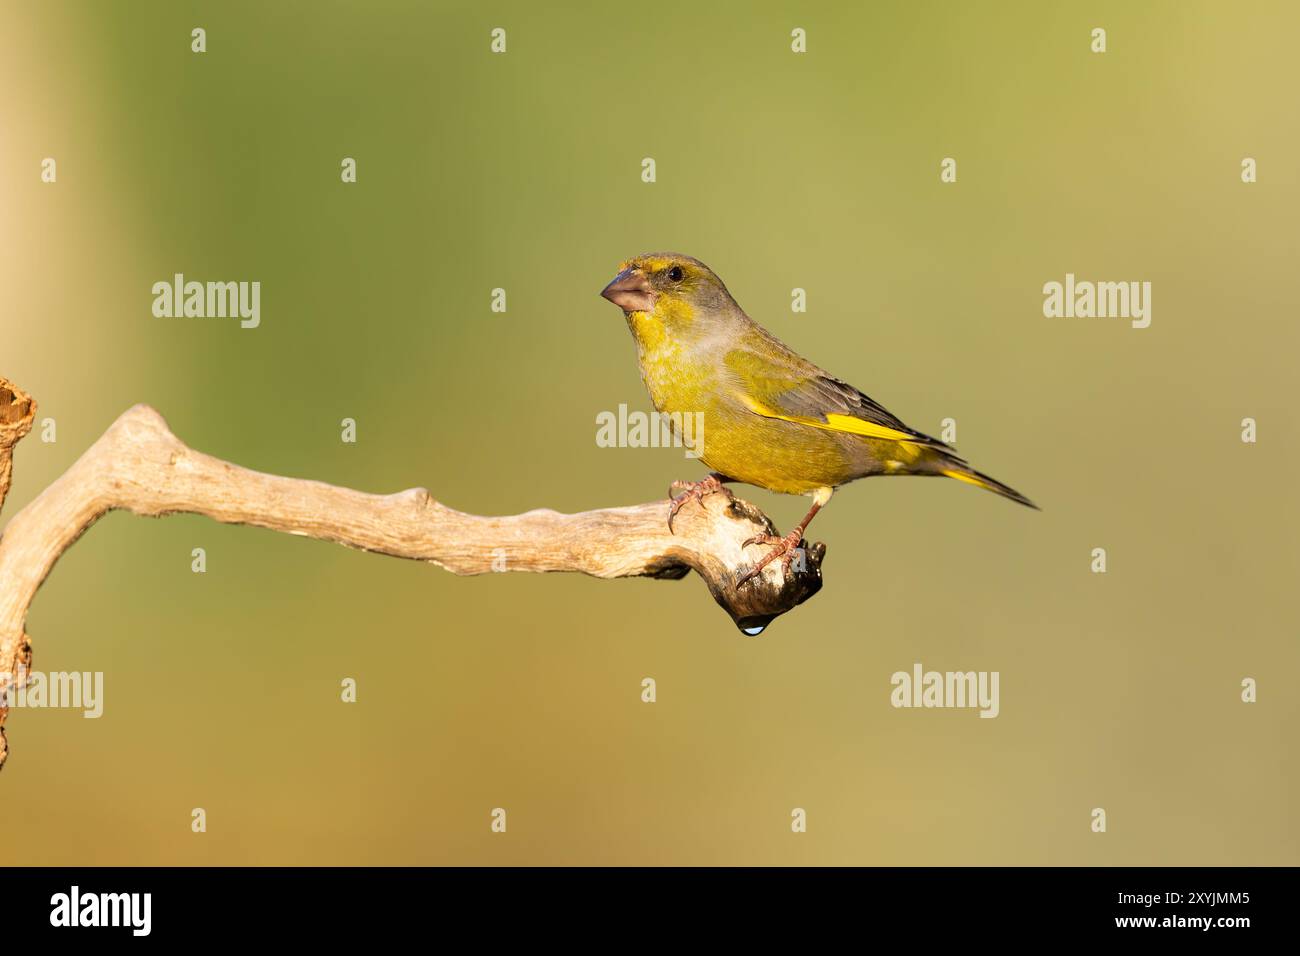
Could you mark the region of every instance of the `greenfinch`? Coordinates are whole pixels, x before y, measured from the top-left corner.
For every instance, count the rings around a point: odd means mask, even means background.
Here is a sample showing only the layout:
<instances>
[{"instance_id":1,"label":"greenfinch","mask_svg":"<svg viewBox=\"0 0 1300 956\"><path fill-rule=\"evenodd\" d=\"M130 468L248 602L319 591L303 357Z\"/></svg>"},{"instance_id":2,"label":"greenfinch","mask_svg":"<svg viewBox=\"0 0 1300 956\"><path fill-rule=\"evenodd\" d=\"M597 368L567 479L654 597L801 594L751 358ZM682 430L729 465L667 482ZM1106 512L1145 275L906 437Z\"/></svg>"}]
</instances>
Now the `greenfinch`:
<instances>
[{"instance_id":1,"label":"greenfinch","mask_svg":"<svg viewBox=\"0 0 1300 956\"><path fill-rule=\"evenodd\" d=\"M741 586L779 556L787 570L810 522L839 486L856 479L878 475L946 476L986 489L1029 507L1038 507L1021 493L971 468L948 444L911 428L870 397L804 359L755 322L739 306L719 277L700 260L676 253L652 253L628 259L600 294L622 309L636 345L641 375L655 409L674 424L702 415L695 453L713 472L701 482L675 482L670 489L669 529L683 504L726 489L722 482L742 482L780 493L810 495L814 504L800 523L787 535L746 541L772 549L736 583Z\"/></svg>"}]
</instances>

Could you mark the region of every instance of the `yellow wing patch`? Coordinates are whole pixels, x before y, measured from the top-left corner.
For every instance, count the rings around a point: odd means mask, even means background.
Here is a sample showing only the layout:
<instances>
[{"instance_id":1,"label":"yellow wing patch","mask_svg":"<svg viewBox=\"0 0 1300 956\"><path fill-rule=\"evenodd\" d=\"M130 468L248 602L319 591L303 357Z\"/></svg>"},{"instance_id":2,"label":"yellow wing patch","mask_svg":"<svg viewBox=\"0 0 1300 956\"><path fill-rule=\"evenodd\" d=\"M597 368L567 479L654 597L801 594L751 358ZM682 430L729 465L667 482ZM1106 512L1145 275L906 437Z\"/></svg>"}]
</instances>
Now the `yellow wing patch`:
<instances>
[{"instance_id":1,"label":"yellow wing patch","mask_svg":"<svg viewBox=\"0 0 1300 956\"><path fill-rule=\"evenodd\" d=\"M847 432L875 438L881 438L899 441L918 442L916 436L852 416L827 414L827 426L832 430Z\"/></svg>"},{"instance_id":2,"label":"yellow wing patch","mask_svg":"<svg viewBox=\"0 0 1300 956\"><path fill-rule=\"evenodd\" d=\"M742 396L742 399L751 411L762 416L796 423L820 429L854 434L872 438L920 444L925 444L917 436L852 416L831 413L826 415L826 422L804 417L787 415L761 405L750 396Z\"/></svg>"}]
</instances>

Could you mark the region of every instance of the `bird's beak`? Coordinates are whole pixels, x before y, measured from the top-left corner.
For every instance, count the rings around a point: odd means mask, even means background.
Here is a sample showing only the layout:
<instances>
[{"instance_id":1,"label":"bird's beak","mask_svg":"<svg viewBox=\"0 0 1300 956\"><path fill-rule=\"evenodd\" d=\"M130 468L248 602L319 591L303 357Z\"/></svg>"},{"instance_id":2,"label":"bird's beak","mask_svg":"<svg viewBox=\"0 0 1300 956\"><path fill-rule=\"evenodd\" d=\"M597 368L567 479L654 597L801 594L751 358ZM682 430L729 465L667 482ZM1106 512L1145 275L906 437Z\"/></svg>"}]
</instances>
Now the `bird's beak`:
<instances>
[{"instance_id":1,"label":"bird's beak","mask_svg":"<svg viewBox=\"0 0 1300 956\"><path fill-rule=\"evenodd\" d=\"M602 296L621 308L626 313L652 310L654 305L654 293L647 277L639 268L628 268L619 273L601 292Z\"/></svg>"}]
</instances>

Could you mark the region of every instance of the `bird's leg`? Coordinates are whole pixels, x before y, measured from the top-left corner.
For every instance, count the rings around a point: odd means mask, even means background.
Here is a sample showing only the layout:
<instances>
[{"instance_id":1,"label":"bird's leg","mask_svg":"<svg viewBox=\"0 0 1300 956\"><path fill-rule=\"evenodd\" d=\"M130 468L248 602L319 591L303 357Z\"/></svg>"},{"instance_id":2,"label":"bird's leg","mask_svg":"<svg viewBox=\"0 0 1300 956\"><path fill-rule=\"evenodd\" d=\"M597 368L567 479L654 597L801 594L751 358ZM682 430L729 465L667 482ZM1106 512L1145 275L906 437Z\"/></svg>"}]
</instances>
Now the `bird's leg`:
<instances>
[{"instance_id":1,"label":"bird's leg","mask_svg":"<svg viewBox=\"0 0 1300 956\"><path fill-rule=\"evenodd\" d=\"M757 544L772 546L772 550L755 566L739 578L736 585L737 589L748 581L758 576L766 566L778 557L782 558L782 573L788 573L796 551L801 547L805 530L815 516L830 498L834 490L830 487L817 489L813 496L814 503L802 520L791 532L784 536L761 535L747 540L741 547Z\"/></svg>"},{"instance_id":2,"label":"bird's leg","mask_svg":"<svg viewBox=\"0 0 1300 956\"><path fill-rule=\"evenodd\" d=\"M675 481L671 483L669 491L670 503L667 527L672 534L674 520L677 514L686 503L692 500L699 502L707 495L721 491L729 500L734 497L722 482L731 480L715 471L702 480L693 482L685 481Z\"/></svg>"}]
</instances>

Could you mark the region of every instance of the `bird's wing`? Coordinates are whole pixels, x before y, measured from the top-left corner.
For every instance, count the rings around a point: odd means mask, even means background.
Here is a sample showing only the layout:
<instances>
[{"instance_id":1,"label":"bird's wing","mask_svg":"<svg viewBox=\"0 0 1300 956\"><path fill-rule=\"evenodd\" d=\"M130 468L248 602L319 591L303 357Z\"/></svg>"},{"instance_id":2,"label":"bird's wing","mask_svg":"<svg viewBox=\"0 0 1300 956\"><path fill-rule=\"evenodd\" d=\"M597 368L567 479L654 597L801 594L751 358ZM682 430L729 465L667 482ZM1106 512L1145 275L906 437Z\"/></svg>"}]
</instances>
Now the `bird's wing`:
<instances>
[{"instance_id":1,"label":"bird's wing","mask_svg":"<svg viewBox=\"0 0 1300 956\"><path fill-rule=\"evenodd\" d=\"M740 402L756 414L824 429L882 439L907 442L946 450L950 448L946 443L911 428L863 392L829 375L797 355L773 338L779 349L764 348L761 352L740 347L727 353L725 361L736 377Z\"/></svg>"}]
</instances>

